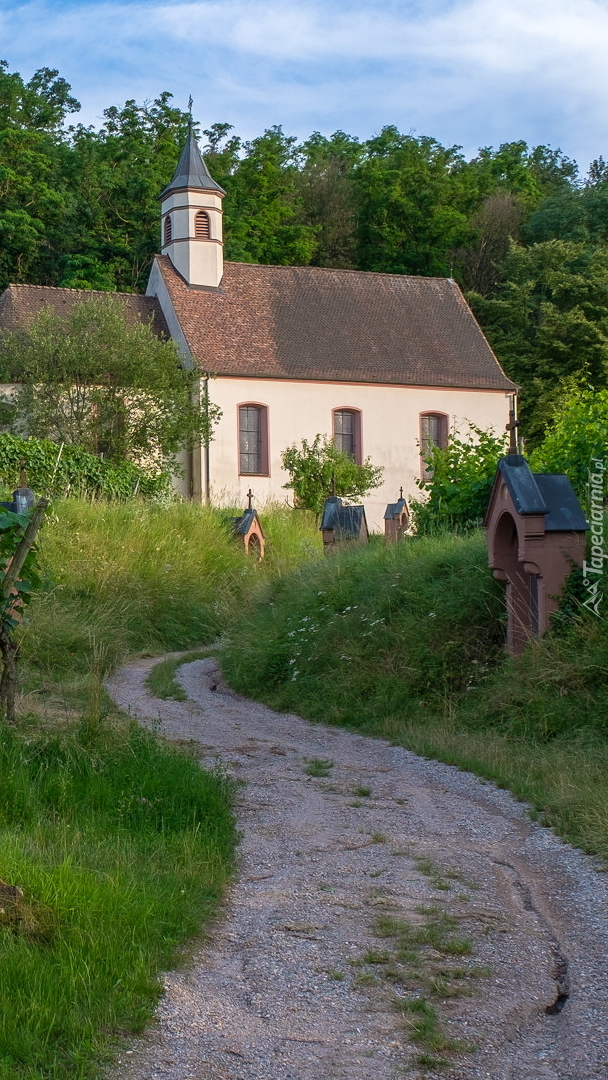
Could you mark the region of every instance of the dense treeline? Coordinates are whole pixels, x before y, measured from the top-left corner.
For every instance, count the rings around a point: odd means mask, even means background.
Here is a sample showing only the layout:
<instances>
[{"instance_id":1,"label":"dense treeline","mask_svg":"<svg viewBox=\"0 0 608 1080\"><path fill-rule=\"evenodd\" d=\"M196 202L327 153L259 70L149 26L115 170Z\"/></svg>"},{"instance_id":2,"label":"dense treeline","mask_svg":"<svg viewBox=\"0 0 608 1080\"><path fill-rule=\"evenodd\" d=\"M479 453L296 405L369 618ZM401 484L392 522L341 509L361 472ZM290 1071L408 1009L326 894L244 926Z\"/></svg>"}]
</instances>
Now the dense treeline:
<instances>
[{"instance_id":1,"label":"dense treeline","mask_svg":"<svg viewBox=\"0 0 608 1080\"><path fill-rule=\"evenodd\" d=\"M565 378L573 378L608 388L608 166L599 156L583 181L575 164L558 150L516 142L482 150L468 162L456 146L446 148L432 138L402 134L390 125L365 142L339 131L328 138L316 132L302 144L275 127L244 143L227 124L219 123L198 133L213 177L225 187L225 250L227 259L265 263L327 266L396 273L454 276L462 286L508 374L521 384L527 436L538 439ZM135 292L144 288L152 256L159 246L159 193L172 175L188 126L188 114L174 107L169 92L141 106L132 100L106 110L100 129L68 124L79 105L56 70L41 69L26 83L4 63L0 68L0 288L10 281Z\"/></svg>"}]
</instances>

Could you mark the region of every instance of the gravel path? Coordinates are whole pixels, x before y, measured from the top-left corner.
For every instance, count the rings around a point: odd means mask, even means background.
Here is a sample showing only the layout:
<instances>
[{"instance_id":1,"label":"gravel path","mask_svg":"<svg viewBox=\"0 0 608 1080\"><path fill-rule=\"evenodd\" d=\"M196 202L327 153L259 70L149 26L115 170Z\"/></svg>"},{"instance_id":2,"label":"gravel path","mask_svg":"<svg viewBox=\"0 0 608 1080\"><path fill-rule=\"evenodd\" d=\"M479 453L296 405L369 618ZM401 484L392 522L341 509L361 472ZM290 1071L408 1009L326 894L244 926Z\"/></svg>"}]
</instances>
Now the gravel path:
<instances>
[{"instance_id":1,"label":"gravel path","mask_svg":"<svg viewBox=\"0 0 608 1080\"><path fill-rule=\"evenodd\" d=\"M231 693L218 675L216 660L208 659L183 666L178 676L190 699L186 702L160 701L147 694L143 680L155 660L140 661L121 670L108 687L115 701L145 723L152 723L171 739L195 741L202 764L222 764L239 782L237 811L242 835L238 871L223 919L187 971L167 974L156 1025L125 1054L114 1076L119 1080L390 1080L440 1075L448 1080L605 1080L608 1076L608 883L593 861L529 819L523 806L487 782L382 742L275 712ZM392 999L420 996L421 988L386 981L386 964L360 963L367 950L390 950L395 943L374 934L376 919L385 915L419 926L436 907L453 915L472 946L472 956L457 963L479 969L470 996L439 1000L437 1008L444 1031L473 1049L448 1054L450 1064L439 1073L417 1062L422 1049L407 1037L407 1022ZM421 955L423 971L443 962L428 948ZM326 762L326 776L311 776L305 771L314 759Z\"/></svg>"}]
</instances>

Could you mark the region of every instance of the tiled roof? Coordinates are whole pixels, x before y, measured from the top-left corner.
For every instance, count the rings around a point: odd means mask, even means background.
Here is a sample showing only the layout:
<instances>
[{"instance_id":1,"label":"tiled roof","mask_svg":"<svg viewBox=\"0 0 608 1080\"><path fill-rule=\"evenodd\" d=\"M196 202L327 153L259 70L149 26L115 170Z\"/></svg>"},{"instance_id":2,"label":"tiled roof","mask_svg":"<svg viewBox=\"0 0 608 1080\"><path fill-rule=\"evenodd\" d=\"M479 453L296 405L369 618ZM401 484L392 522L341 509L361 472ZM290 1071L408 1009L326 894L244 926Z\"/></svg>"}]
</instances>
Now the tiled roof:
<instances>
[{"instance_id":1,"label":"tiled roof","mask_svg":"<svg viewBox=\"0 0 608 1080\"><path fill-rule=\"evenodd\" d=\"M0 297L0 327L10 330L25 326L44 308L49 306L59 315L66 314L77 301L111 297L121 301L124 305L127 320L133 322L138 319L145 323L153 318L152 326L158 336L166 338L169 334L163 313L156 298L135 294L51 287L25 284L13 284L8 287Z\"/></svg>"},{"instance_id":2,"label":"tiled roof","mask_svg":"<svg viewBox=\"0 0 608 1080\"><path fill-rule=\"evenodd\" d=\"M456 284L452 280L315 268L226 263L220 290L202 290L188 287L166 256L157 256L157 261L190 350L202 370L217 375L459 387L512 391L515 385L505 376Z\"/></svg>"}]
</instances>

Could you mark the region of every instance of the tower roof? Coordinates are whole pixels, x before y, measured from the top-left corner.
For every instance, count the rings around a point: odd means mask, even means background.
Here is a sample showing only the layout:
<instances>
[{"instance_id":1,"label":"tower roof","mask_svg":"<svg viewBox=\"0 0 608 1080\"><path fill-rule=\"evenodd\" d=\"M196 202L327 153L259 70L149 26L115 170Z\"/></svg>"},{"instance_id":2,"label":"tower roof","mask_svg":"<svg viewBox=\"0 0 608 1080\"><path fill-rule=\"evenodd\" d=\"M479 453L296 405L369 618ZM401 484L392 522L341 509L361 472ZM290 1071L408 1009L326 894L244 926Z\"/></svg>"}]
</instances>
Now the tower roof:
<instances>
[{"instance_id":1,"label":"tower roof","mask_svg":"<svg viewBox=\"0 0 608 1080\"><path fill-rule=\"evenodd\" d=\"M190 124L187 140L183 149L173 177L171 181L161 194L160 198L164 199L171 191L186 188L194 188L215 191L225 195L224 189L214 181L209 172L200 151Z\"/></svg>"}]
</instances>

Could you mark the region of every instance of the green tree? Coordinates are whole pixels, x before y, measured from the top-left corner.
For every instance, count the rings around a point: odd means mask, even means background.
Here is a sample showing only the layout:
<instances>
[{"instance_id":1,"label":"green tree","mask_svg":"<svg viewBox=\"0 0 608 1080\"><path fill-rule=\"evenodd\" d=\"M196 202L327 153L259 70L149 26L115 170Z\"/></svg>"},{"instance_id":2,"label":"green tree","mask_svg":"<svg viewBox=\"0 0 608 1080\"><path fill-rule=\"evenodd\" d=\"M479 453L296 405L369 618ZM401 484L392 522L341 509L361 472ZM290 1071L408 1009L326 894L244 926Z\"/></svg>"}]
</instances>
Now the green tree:
<instances>
[{"instance_id":1,"label":"green tree","mask_svg":"<svg viewBox=\"0 0 608 1080\"><path fill-rule=\"evenodd\" d=\"M110 296L77 301L64 317L45 307L25 330L5 334L0 341L0 358L5 378L18 379L21 384L14 401L13 427L18 433L24 426L30 435L80 447L116 462L127 459L137 463L154 463L157 468L171 465L180 449L197 439L208 440L220 412L214 404L206 407L198 392L198 372L182 364L174 342L159 339L148 324L126 318L123 302Z\"/></svg>"},{"instance_id":2,"label":"green tree","mask_svg":"<svg viewBox=\"0 0 608 1080\"><path fill-rule=\"evenodd\" d=\"M297 164L296 139L284 134L280 126L274 126L255 139L243 146L244 156L234 163L225 201L225 255L230 260L279 265L308 265L316 246L316 228L303 223L303 213L300 195L296 184Z\"/></svg>"},{"instance_id":3,"label":"green tree","mask_svg":"<svg viewBox=\"0 0 608 1080\"><path fill-rule=\"evenodd\" d=\"M338 130L329 139L316 132L299 148L300 165L296 178L296 185L300 193L305 223L316 230L316 246L312 259L314 265L323 267L355 269L357 265L357 219L354 186L355 168L364 157L365 147L356 139Z\"/></svg>"},{"instance_id":4,"label":"green tree","mask_svg":"<svg viewBox=\"0 0 608 1080\"><path fill-rule=\"evenodd\" d=\"M6 61L0 61L0 290L11 282L57 283L58 259L62 234L70 215L72 199L67 179L71 152L62 124L67 115L80 107L71 95L69 86L54 69L42 68L26 84L18 73L9 73Z\"/></svg>"},{"instance_id":5,"label":"green tree","mask_svg":"<svg viewBox=\"0 0 608 1080\"><path fill-rule=\"evenodd\" d=\"M355 502L381 484L383 469L373 465L368 457L360 466L348 455L339 450L331 439L318 433L311 443L304 439L299 446L295 444L287 448L281 455L282 467L288 472L290 479L283 487L293 490L295 504L298 508L311 510L320 515L326 498L333 492L347 502Z\"/></svg>"},{"instance_id":6,"label":"green tree","mask_svg":"<svg viewBox=\"0 0 608 1080\"><path fill-rule=\"evenodd\" d=\"M356 171L355 190L358 208L358 269L396 273L447 276L450 271L453 249L465 246L471 234L468 218L468 206L461 180L464 161L457 147L445 148L432 138L401 135L395 127L385 127L379 135L365 144L366 157Z\"/></svg>"},{"instance_id":7,"label":"green tree","mask_svg":"<svg viewBox=\"0 0 608 1080\"><path fill-rule=\"evenodd\" d=\"M608 246L551 240L525 247L514 245L503 267L503 281L496 295L488 300L476 294L469 294L468 299L508 375L521 386L521 414L525 435L532 446L540 443L551 414L553 400L565 378L575 376L578 380L583 375L599 389L608 386Z\"/></svg>"},{"instance_id":8,"label":"green tree","mask_svg":"<svg viewBox=\"0 0 608 1080\"><path fill-rule=\"evenodd\" d=\"M565 384L555 407L546 437L542 443L530 456L530 466L536 471L564 473L568 476L578 496L587 507L589 476L593 459L603 459L608 465L608 389L595 390L591 387L581 387L570 381Z\"/></svg>"},{"instance_id":9,"label":"green tree","mask_svg":"<svg viewBox=\"0 0 608 1080\"><path fill-rule=\"evenodd\" d=\"M451 436L445 448L431 447L425 460L433 472L430 480L416 480L418 487L429 495L425 501L413 501L411 505L416 531L423 535L446 531L465 532L480 526L487 506L498 461L506 452L507 438L469 423L463 438L458 432Z\"/></svg>"}]
</instances>

